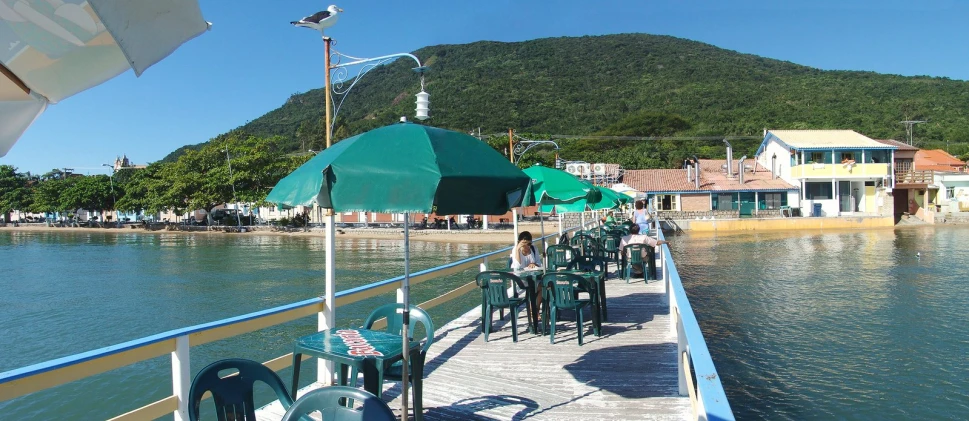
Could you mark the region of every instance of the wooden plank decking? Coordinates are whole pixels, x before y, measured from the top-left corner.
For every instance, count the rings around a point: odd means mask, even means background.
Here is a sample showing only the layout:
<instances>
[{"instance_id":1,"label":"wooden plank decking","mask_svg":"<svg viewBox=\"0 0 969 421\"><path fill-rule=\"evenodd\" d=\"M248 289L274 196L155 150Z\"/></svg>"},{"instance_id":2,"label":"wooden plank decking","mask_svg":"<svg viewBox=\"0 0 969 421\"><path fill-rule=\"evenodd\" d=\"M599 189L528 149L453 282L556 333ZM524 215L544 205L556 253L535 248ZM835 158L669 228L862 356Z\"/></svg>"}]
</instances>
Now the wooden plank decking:
<instances>
[{"instance_id":1,"label":"wooden plank decking","mask_svg":"<svg viewBox=\"0 0 969 421\"><path fill-rule=\"evenodd\" d=\"M585 344L578 347L574 317L568 312L565 322L559 321L555 345L549 343L548 336L531 335L520 328L518 344L512 343L509 320L497 322L486 344L480 329L480 308L470 311L437 331L437 339L429 351L424 386L425 420L568 420L577 419L600 420L683 420L692 417L689 398L678 396L676 338L670 330L670 319L661 280L645 284L641 279L629 284L620 279L609 279L607 287L609 321L603 323L601 338L593 336L587 316ZM397 411L400 406L400 384L386 383L383 398ZM261 410L260 419L279 420L283 412L277 403ZM519 328L526 325L526 312L521 311Z\"/></svg>"}]
</instances>

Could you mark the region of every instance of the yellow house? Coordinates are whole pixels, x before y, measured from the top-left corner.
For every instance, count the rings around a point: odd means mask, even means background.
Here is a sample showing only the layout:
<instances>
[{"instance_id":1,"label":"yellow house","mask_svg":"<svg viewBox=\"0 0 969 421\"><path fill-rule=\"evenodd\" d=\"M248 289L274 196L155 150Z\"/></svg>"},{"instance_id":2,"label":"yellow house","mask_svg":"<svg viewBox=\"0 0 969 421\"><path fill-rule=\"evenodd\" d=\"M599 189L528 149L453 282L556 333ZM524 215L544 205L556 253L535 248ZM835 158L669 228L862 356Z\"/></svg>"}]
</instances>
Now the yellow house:
<instances>
[{"instance_id":1,"label":"yellow house","mask_svg":"<svg viewBox=\"0 0 969 421\"><path fill-rule=\"evenodd\" d=\"M893 204L890 195L894 175L891 171L895 147L881 143L851 130L773 130L766 132L764 140L757 152L757 161L787 182L800 188L800 206L805 216L878 215L892 212Z\"/></svg>"}]
</instances>

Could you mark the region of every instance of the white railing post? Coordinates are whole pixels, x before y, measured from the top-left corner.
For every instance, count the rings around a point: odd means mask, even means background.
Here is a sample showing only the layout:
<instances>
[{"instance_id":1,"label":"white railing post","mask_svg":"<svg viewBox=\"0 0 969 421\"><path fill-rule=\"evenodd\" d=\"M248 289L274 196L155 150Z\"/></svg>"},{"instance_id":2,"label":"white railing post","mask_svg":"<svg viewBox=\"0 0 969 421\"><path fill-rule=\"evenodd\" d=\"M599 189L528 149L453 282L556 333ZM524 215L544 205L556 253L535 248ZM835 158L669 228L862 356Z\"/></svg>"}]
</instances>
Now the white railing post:
<instances>
[{"instance_id":1,"label":"white railing post","mask_svg":"<svg viewBox=\"0 0 969 421\"><path fill-rule=\"evenodd\" d=\"M689 396L689 391L687 383L687 374L684 359L681 357L677 357L678 377L678 393L682 396ZM676 332L678 340L677 356L681 356L685 350L689 356L689 348L687 342L685 331L681 322L678 319Z\"/></svg>"},{"instance_id":2,"label":"white railing post","mask_svg":"<svg viewBox=\"0 0 969 421\"><path fill-rule=\"evenodd\" d=\"M189 336L179 336L175 338L175 351L171 353L172 363L172 373L173 395L177 397L177 409L174 413L174 421L189 421L188 404L191 382Z\"/></svg>"}]
</instances>

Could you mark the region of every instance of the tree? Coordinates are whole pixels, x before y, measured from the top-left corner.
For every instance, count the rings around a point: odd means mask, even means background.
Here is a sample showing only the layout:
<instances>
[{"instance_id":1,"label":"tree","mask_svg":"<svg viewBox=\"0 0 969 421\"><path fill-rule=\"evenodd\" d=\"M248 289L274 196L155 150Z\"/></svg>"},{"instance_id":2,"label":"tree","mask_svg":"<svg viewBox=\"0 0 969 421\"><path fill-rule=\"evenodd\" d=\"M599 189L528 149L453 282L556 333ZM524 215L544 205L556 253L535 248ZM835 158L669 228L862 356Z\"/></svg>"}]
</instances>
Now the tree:
<instances>
[{"instance_id":1,"label":"tree","mask_svg":"<svg viewBox=\"0 0 969 421\"><path fill-rule=\"evenodd\" d=\"M21 173L17 173L15 167L8 165L0 165L0 213L3 217L3 221L10 222L10 212L17 210L25 210L30 204L30 191L28 187L28 176Z\"/></svg>"}]
</instances>

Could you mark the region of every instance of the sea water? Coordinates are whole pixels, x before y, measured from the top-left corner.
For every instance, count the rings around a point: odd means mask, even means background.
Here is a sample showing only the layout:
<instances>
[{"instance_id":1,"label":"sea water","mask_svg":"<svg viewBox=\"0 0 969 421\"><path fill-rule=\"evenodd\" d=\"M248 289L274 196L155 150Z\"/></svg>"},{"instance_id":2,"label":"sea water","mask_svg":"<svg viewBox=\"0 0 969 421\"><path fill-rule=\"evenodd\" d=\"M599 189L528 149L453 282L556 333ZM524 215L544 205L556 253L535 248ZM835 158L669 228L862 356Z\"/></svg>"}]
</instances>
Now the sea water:
<instances>
[{"instance_id":1,"label":"sea water","mask_svg":"<svg viewBox=\"0 0 969 421\"><path fill-rule=\"evenodd\" d=\"M324 241L321 237L187 234L181 233L54 232L0 231L0 326L0 372L172 330L287 304L324 294ZM166 355L0 404L0 420L61 419L98 420L113 417L171 395L171 358ZM316 317L308 317L293 322L196 347L191 350L192 373L215 360L233 357L264 361L292 352L293 339L316 331ZM345 290L403 274L404 251L402 240L341 239L337 241L337 290ZM418 271L490 251L502 246L411 241L411 270ZM473 280L474 270L416 285L411 292L412 303L421 303ZM337 309L337 326L360 326L373 308L396 300L391 292ZM439 327L478 304L481 297L471 293L429 311ZM315 363L303 364L301 380L305 385L315 378ZM291 369L279 373L286 383L292 376ZM270 395L261 392L260 403L267 403Z\"/></svg>"},{"instance_id":2,"label":"sea water","mask_svg":"<svg viewBox=\"0 0 969 421\"><path fill-rule=\"evenodd\" d=\"M969 420L969 246L969 227L942 226L921 228L710 235L697 234L671 237L674 258L737 420L946 420Z\"/></svg>"}]
</instances>

